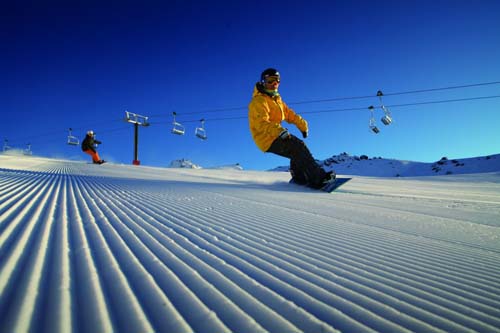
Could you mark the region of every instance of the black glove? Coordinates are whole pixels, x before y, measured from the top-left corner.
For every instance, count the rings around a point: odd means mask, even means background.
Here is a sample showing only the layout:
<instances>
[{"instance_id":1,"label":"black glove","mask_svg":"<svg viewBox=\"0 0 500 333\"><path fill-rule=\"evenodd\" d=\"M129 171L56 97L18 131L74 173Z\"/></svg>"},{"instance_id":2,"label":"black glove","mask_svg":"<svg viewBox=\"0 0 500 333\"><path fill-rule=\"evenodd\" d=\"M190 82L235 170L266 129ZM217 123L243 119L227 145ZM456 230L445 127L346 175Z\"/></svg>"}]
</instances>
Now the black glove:
<instances>
[{"instance_id":1,"label":"black glove","mask_svg":"<svg viewBox=\"0 0 500 333\"><path fill-rule=\"evenodd\" d=\"M307 131L303 131L301 132L304 139L307 138L308 134L308 132Z\"/></svg>"},{"instance_id":2,"label":"black glove","mask_svg":"<svg viewBox=\"0 0 500 333\"><path fill-rule=\"evenodd\" d=\"M283 130L279 135L279 139L280 138L283 140L289 139L291 136L287 129Z\"/></svg>"}]
</instances>

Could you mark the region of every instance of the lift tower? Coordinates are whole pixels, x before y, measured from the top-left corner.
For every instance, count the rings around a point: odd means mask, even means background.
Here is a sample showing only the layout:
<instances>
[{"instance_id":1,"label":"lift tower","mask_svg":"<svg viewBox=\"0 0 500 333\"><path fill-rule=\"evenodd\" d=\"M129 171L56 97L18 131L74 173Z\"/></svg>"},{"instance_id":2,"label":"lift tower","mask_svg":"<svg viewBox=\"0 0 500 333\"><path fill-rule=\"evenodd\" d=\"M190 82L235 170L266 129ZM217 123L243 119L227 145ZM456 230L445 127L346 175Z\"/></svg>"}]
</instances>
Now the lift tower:
<instances>
[{"instance_id":1,"label":"lift tower","mask_svg":"<svg viewBox=\"0 0 500 333\"><path fill-rule=\"evenodd\" d=\"M149 126L148 117L129 112L130 111L124 111L126 112L126 116L125 121L134 124L134 156L133 165L140 165L140 161L138 158L138 130L139 126L145 126L145 127Z\"/></svg>"}]
</instances>

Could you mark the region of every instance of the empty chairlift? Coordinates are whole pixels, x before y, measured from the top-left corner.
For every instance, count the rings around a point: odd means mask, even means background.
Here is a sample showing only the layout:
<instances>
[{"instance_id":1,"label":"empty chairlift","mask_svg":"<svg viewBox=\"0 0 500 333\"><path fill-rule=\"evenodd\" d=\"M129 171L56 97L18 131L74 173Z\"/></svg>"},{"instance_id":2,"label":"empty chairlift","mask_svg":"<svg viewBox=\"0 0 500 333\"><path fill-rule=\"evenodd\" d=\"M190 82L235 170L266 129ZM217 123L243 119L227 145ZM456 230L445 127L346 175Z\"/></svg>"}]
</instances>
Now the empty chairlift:
<instances>
[{"instance_id":1,"label":"empty chairlift","mask_svg":"<svg viewBox=\"0 0 500 333\"><path fill-rule=\"evenodd\" d=\"M390 125L392 121L392 119L391 115L389 111L386 107L382 105L381 107L384 112L384 116L381 119L382 123L385 125Z\"/></svg>"},{"instance_id":2,"label":"empty chairlift","mask_svg":"<svg viewBox=\"0 0 500 333\"><path fill-rule=\"evenodd\" d=\"M382 101L382 97L383 95L382 91L378 90L377 95L379 98L381 105L381 109L383 110L384 114L384 115L381 119L381 120L384 125L388 125L391 124L392 120L392 118L391 114L387 108L384 105Z\"/></svg>"},{"instance_id":3,"label":"empty chairlift","mask_svg":"<svg viewBox=\"0 0 500 333\"><path fill-rule=\"evenodd\" d=\"M185 129L183 125L176 121L176 112L173 112L173 127L171 131L173 134L180 135L184 135L185 133Z\"/></svg>"},{"instance_id":4,"label":"empty chairlift","mask_svg":"<svg viewBox=\"0 0 500 333\"><path fill-rule=\"evenodd\" d=\"M68 145L72 145L76 146L79 145L79 139L76 137L72 135L72 128L69 128L68 138L67 139L67 143Z\"/></svg>"},{"instance_id":5,"label":"empty chairlift","mask_svg":"<svg viewBox=\"0 0 500 333\"><path fill-rule=\"evenodd\" d=\"M376 134L378 134L380 131L376 125L376 121L374 115L374 106L370 106L368 109L370 110L370 115L369 126L370 130Z\"/></svg>"},{"instance_id":6,"label":"empty chairlift","mask_svg":"<svg viewBox=\"0 0 500 333\"><path fill-rule=\"evenodd\" d=\"M206 131L204 127L205 120L203 119L201 119L200 122L201 122L201 126L196 128L195 131L195 135L202 140L206 140L207 138Z\"/></svg>"}]
</instances>

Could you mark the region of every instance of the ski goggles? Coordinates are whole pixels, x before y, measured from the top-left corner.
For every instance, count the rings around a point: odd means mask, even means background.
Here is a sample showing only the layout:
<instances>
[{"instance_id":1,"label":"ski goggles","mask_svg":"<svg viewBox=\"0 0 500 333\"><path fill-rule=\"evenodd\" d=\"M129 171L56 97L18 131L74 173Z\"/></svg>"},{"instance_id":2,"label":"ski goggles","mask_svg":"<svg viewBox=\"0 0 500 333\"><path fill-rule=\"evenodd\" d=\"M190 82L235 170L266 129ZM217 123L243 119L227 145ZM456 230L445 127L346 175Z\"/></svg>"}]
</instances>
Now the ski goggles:
<instances>
[{"instance_id":1,"label":"ski goggles","mask_svg":"<svg viewBox=\"0 0 500 333\"><path fill-rule=\"evenodd\" d=\"M276 76L272 76L265 79L265 81L266 84L271 84L275 82L280 83L280 78Z\"/></svg>"}]
</instances>

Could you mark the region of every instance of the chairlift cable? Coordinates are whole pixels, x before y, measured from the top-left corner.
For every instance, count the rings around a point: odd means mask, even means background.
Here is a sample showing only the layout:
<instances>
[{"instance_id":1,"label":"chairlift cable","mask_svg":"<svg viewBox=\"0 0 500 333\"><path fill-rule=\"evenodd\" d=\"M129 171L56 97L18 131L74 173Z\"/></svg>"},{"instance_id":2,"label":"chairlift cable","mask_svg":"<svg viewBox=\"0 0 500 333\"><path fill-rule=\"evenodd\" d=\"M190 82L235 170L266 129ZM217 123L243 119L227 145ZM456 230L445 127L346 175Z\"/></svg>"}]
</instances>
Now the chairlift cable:
<instances>
[{"instance_id":1,"label":"chairlift cable","mask_svg":"<svg viewBox=\"0 0 500 333\"><path fill-rule=\"evenodd\" d=\"M492 96L485 96L455 99L419 102L400 104L386 105L387 108L393 108L424 105L448 103L481 100L500 98L500 95L494 95ZM354 107L356 108L351 108L329 109L325 110L305 111L300 112L300 114L312 114L331 113L338 112L359 111L363 111L368 109L368 107ZM236 116L234 117L230 117L208 118L204 119L208 122L247 119L247 116ZM184 120L183 123L190 123L199 122L199 119L195 120ZM154 124L165 124L168 122L155 122ZM376 109L380 109L382 108L377 106Z\"/></svg>"},{"instance_id":2,"label":"chairlift cable","mask_svg":"<svg viewBox=\"0 0 500 333\"><path fill-rule=\"evenodd\" d=\"M500 84L500 81L496 81L494 82L490 82L473 84L456 86L443 87L439 88L435 88L416 90L399 92L389 93L384 93L384 96L392 96L408 94L431 92L447 90L458 89L477 87L483 86Z\"/></svg>"},{"instance_id":3,"label":"chairlift cable","mask_svg":"<svg viewBox=\"0 0 500 333\"><path fill-rule=\"evenodd\" d=\"M407 91L388 93L384 93L384 96L391 96L438 91L495 85L500 84L500 81L488 82L464 85L435 88ZM495 95L491 96L485 96L444 100L419 102L400 104L386 105L392 108L424 105L448 103L491 99L500 98L500 95ZM308 104L332 101L362 99L378 97L375 94L370 96L362 96L344 97L328 99L303 101L287 103L289 105ZM28 141L32 142L37 139L61 134L64 130L59 130L37 135L33 135L22 138L9 139L9 142L13 142ZM335 109L312 111L302 111L301 114L314 114L340 112L366 110L366 107ZM248 107L242 107L222 108L196 112L181 113L184 115L191 115L229 111L242 110ZM205 121L210 122L247 119L247 115L243 116L206 118ZM123 126L119 128L99 130L99 133L109 133L128 129L128 126ZM201 120L198 119L194 120L186 120L182 123L189 123L198 122ZM73 131L81 130L83 127L72 127ZM168 122L150 122L150 124L162 124ZM148 117L150 118L155 117L159 117L160 115ZM103 120L97 123L104 123ZM90 126L95 126L97 122ZM124 121L120 117L120 121ZM55 139L49 141L55 141ZM165 115L160 116L165 117Z\"/></svg>"},{"instance_id":4,"label":"chairlift cable","mask_svg":"<svg viewBox=\"0 0 500 333\"><path fill-rule=\"evenodd\" d=\"M60 141L64 139L64 138L68 136L67 127L65 130L61 130L44 133L36 135L33 135L21 138L22 137L17 137L12 139L8 138L10 144L17 146L24 144L27 142L35 143L36 145L38 139L43 139L44 143L48 143ZM110 133L127 130L130 128L124 124L124 126L107 129L103 129L98 131L99 135L103 133ZM76 129L72 126L73 136ZM44 139L44 138L50 137L50 139Z\"/></svg>"},{"instance_id":5,"label":"chairlift cable","mask_svg":"<svg viewBox=\"0 0 500 333\"><path fill-rule=\"evenodd\" d=\"M491 82L477 83L472 84L452 86L424 89L404 91L388 93L384 93L384 96L393 96L411 94L449 90L470 88L477 87L500 84L500 81L495 81ZM319 103L339 101L348 100L356 100L373 98L378 97L376 93L375 95L364 95L356 96L340 97L324 99L320 99L308 100L292 102L286 103L289 105L297 105ZM181 116L189 115L204 114L211 113L232 111L243 110L247 109L247 105L242 107L218 108L214 109L210 109L203 111L183 112ZM158 117L165 117L165 114L159 114L155 115L149 117L151 118Z\"/></svg>"},{"instance_id":6,"label":"chairlift cable","mask_svg":"<svg viewBox=\"0 0 500 333\"><path fill-rule=\"evenodd\" d=\"M500 98L500 95L495 95L491 96L484 96L467 98L455 99L444 100L434 101L419 102L402 104L387 105L387 107L392 107L390 108L399 107L414 106L425 105L436 104L449 103L458 102L469 101L482 100Z\"/></svg>"},{"instance_id":7,"label":"chairlift cable","mask_svg":"<svg viewBox=\"0 0 500 333\"><path fill-rule=\"evenodd\" d=\"M473 84L454 86L414 90L405 91L389 93L384 93L383 96L395 96L400 95L422 93L429 92L442 91L447 90L460 89L500 84L500 81L496 81L492 82L480 83ZM350 100L365 99L377 97L379 96L376 94L374 95L356 96L332 98L328 99L310 100L294 102L286 103L289 105L310 104L315 103L330 102L335 101Z\"/></svg>"}]
</instances>

